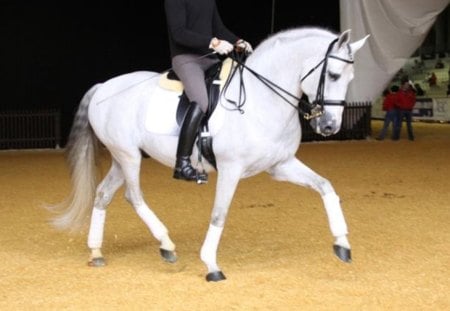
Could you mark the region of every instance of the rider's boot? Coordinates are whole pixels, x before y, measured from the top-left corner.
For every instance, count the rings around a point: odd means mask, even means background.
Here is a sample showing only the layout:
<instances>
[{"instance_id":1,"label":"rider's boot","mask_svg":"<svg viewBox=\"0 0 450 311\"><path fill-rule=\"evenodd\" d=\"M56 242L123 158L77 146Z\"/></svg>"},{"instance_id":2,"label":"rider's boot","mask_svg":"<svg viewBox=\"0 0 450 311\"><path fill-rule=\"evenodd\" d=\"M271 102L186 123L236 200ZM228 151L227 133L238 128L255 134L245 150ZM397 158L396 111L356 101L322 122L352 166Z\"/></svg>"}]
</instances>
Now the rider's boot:
<instances>
[{"instance_id":1,"label":"rider's boot","mask_svg":"<svg viewBox=\"0 0 450 311\"><path fill-rule=\"evenodd\" d=\"M189 181L197 181L198 172L191 166L190 156L192 155L193 147L198 131L201 122L205 114L204 114L199 105L195 102L191 102L183 122L180 132L176 156L177 156L173 177L177 179L181 179Z\"/></svg>"}]
</instances>

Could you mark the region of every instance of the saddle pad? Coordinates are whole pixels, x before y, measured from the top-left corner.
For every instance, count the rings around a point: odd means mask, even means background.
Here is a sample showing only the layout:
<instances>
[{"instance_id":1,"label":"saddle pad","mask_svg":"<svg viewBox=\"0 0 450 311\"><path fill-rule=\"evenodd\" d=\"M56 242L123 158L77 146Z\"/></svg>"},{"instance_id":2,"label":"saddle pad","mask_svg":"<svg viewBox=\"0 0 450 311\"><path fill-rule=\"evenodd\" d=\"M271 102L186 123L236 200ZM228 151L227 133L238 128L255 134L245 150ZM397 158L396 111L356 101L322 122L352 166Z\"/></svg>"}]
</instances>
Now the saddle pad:
<instances>
[{"instance_id":1,"label":"saddle pad","mask_svg":"<svg viewBox=\"0 0 450 311\"><path fill-rule=\"evenodd\" d=\"M221 71L219 76L220 80L220 88L221 90L229 74L233 67L233 62L231 58L227 58L223 61Z\"/></svg>"},{"instance_id":2,"label":"saddle pad","mask_svg":"<svg viewBox=\"0 0 450 311\"><path fill-rule=\"evenodd\" d=\"M167 71L162 74L159 80L159 85L161 88L177 92L183 92L184 88L183 85L180 80L176 80L170 79L168 77L169 72ZM233 62L231 58L227 58L223 61L221 70L219 75L220 83L220 89L222 89L223 85L225 82L232 68L232 66Z\"/></svg>"},{"instance_id":3,"label":"saddle pad","mask_svg":"<svg viewBox=\"0 0 450 311\"><path fill-rule=\"evenodd\" d=\"M159 85L161 88L181 93L184 89L183 85L180 80L176 80L170 79L168 77L169 72L166 72L162 74L159 81Z\"/></svg>"},{"instance_id":4,"label":"saddle pad","mask_svg":"<svg viewBox=\"0 0 450 311\"><path fill-rule=\"evenodd\" d=\"M150 100L148 101L145 119L145 127L147 131L158 134L177 136L180 130L176 120L176 112L181 92L168 91L157 86L153 90Z\"/></svg>"}]
</instances>

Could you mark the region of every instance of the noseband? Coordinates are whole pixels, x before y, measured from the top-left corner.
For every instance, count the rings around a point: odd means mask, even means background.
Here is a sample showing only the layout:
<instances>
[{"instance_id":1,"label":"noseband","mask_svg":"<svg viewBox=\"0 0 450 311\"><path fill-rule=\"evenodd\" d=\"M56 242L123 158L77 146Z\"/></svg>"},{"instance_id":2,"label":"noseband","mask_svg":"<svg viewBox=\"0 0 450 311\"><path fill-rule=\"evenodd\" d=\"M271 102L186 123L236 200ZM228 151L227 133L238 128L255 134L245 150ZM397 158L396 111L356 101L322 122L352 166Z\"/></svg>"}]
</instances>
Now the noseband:
<instances>
[{"instance_id":1,"label":"noseband","mask_svg":"<svg viewBox=\"0 0 450 311\"><path fill-rule=\"evenodd\" d=\"M332 58L348 63L352 64L354 63L353 59L346 59L333 55L329 55L335 43L337 42L338 38L337 38L331 42L323 59L304 76L301 79L301 83L309 76L323 63L322 70L320 76L315 99L311 105L306 99L301 99L299 105L302 105L308 107L310 112L308 113L304 113L304 119L309 120L318 117L322 115L324 110L324 106L345 106L346 102L344 100L340 101L324 101L325 80L328 60L328 58ZM347 44L349 54L351 54L350 48Z\"/></svg>"}]
</instances>

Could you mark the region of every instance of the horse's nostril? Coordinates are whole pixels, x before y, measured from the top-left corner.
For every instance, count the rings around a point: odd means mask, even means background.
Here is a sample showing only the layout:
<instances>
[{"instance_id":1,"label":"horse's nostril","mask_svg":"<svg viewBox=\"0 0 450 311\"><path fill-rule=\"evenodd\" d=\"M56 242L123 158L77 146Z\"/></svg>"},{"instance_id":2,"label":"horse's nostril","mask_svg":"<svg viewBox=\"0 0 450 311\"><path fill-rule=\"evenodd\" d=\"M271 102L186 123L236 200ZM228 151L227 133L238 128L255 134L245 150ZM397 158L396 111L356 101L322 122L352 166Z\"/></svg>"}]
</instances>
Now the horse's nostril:
<instances>
[{"instance_id":1,"label":"horse's nostril","mask_svg":"<svg viewBox=\"0 0 450 311\"><path fill-rule=\"evenodd\" d=\"M323 130L325 134L329 134L332 133L332 127L330 126L325 126Z\"/></svg>"}]
</instances>

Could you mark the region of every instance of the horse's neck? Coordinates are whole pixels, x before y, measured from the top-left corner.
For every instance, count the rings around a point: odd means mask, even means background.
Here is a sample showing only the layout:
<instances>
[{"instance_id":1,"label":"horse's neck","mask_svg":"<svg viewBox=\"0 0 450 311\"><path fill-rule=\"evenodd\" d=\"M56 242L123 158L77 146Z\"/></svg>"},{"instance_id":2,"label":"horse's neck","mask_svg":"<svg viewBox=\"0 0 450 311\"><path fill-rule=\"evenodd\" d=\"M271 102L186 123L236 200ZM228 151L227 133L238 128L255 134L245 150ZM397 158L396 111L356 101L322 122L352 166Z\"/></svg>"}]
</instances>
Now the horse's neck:
<instances>
[{"instance_id":1,"label":"horse's neck","mask_svg":"<svg viewBox=\"0 0 450 311\"><path fill-rule=\"evenodd\" d=\"M296 106L298 103L298 99L301 95L300 82L300 74L302 69L301 58L296 54L294 58L291 51L290 53L279 48L263 53L256 53L247 59L246 66L256 73L259 77L247 70L244 70L244 83L250 97L254 99L249 102L250 105L255 105L254 109L258 110L258 114L262 114L266 113L271 114L275 113L285 115L286 119L291 117L287 114L295 113L295 109L292 105ZM254 107L247 107L248 110ZM276 107L275 110L272 106Z\"/></svg>"},{"instance_id":2,"label":"horse's neck","mask_svg":"<svg viewBox=\"0 0 450 311\"><path fill-rule=\"evenodd\" d=\"M263 56L255 55L255 59L250 57L247 63L248 67L252 69L257 73L268 80L291 93L296 94L300 91L299 77L301 68L301 64L296 60L287 59L285 53L279 52L272 52L267 57Z\"/></svg>"},{"instance_id":3,"label":"horse's neck","mask_svg":"<svg viewBox=\"0 0 450 311\"><path fill-rule=\"evenodd\" d=\"M320 59L322 54L325 52L328 42L325 38L309 36L301 37L284 37L280 36L281 38L274 37L272 40L262 46L261 49L257 48L254 53L248 59L248 66L263 75L272 80L291 92L298 92L300 89L300 75L304 70L305 60L314 57Z\"/></svg>"},{"instance_id":4,"label":"horse's neck","mask_svg":"<svg viewBox=\"0 0 450 311\"><path fill-rule=\"evenodd\" d=\"M221 102L224 107L231 110L235 110L237 108L231 104L229 100L243 104L242 111L245 112L245 118L231 118L234 120L229 124L237 120L244 121L248 126L260 128L262 124L269 126L273 135L287 127L294 122L298 122L298 114L296 109L283 100L276 92L280 92L268 85L260 79L267 79L283 88L293 95L298 96L299 88L287 80L285 76L292 76L296 73L276 73L275 67L268 68L256 61L247 61L246 66L256 73L264 76L259 78L249 70L243 69L243 85L240 75L235 75L229 89L224 92ZM286 97L293 106L297 105L297 101L291 97ZM236 127L241 127L241 124Z\"/></svg>"}]
</instances>

